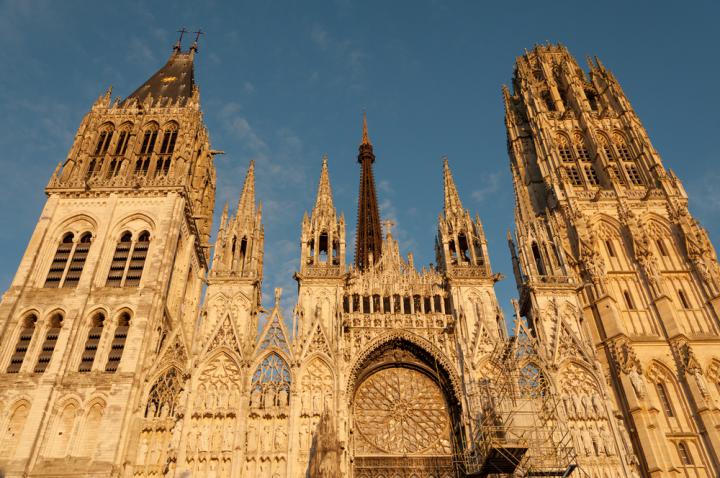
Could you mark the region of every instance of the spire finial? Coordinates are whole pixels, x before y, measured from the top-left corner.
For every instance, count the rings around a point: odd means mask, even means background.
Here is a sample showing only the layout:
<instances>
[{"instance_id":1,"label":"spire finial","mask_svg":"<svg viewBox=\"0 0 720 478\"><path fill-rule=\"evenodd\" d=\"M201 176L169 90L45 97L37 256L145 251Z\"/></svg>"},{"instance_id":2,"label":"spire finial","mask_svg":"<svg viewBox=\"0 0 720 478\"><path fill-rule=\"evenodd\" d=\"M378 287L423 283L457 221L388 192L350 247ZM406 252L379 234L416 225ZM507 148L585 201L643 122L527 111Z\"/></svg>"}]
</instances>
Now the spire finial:
<instances>
[{"instance_id":1,"label":"spire finial","mask_svg":"<svg viewBox=\"0 0 720 478\"><path fill-rule=\"evenodd\" d=\"M254 175L255 164L254 160L251 160L247 171L240 198L238 203L237 218L244 217L250 220L254 217L255 211L255 173Z\"/></svg>"},{"instance_id":2,"label":"spire finial","mask_svg":"<svg viewBox=\"0 0 720 478\"><path fill-rule=\"evenodd\" d=\"M328 157L325 153L322 158L322 164L316 199L315 208L313 212L313 218L316 214L321 213L321 208L324 212L328 212L334 216L334 207L332 197L332 193L329 176L328 167Z\"/></svg>"},{"instance_id":3,"label":"spire finial","mask_svg":"<svg viewBox=\"0 0 720 478\"><path fill-rule=\"evenodd\" d=\"M456 212L462 212L462 205L450 170L447 156L443 156L443 168L444 190L444 210L446 216L451 213Z\"/></svg>"},{"instance_id":4,"label":"spire finial","mask_svg":"<svg viewBox=\"0 0 720 478\"><path fill-rule=\"evenodd\" d=\"M367 112L363 111L363 123L362 140L362 144L372 146L372 144L369 138L367 124L367 120L366 113Z\"/></svg>"},{"instance_id":5,"label":"spire finial","mask_svg":"<svg viewBox=\"0 0 720 478\"><path fill-rule=\"evenodd\" d=\"M179 52L181 51L182 45L182 39L185 33L189 32L188 31L185 27L181 27L181 29L177 31L180 34L178 39L174 47L173 48L174 51Z\"/></svg>"},{"instance_id":6,"label":"spire finial","mask_svg":"<svg viewBox=\"0 0 720 478\"><path fill-rule=\"evenodd\" d=\"M194 52L198 52L198 43L200 36L206 34L200 29L198 29L198 30L194 32L196 35L195 39L191 48Z\"/></svg>"}]
</instances>

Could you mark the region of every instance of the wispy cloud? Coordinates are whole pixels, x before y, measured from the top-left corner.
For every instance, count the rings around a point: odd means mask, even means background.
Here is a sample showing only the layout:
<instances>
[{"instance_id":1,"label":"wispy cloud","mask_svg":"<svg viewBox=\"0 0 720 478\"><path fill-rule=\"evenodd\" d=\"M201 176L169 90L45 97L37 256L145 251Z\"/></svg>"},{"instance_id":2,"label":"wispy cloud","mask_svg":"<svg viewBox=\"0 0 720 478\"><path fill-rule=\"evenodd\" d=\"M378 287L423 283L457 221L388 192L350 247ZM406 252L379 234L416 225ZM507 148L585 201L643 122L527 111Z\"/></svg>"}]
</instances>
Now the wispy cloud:
<instances>
[{"instance_id":1,"label":"wispy cloud","mask_svg":"<svg viewBox=\"0 0 720 478\"><path fill-rule=\"evenodd\" d=\"M476 202L482 202L489 198L500 190L501 185L502 173L498 171L492 173L480 176L480 187L472 191L471 196Z\"/></svg>"}]
</instances>

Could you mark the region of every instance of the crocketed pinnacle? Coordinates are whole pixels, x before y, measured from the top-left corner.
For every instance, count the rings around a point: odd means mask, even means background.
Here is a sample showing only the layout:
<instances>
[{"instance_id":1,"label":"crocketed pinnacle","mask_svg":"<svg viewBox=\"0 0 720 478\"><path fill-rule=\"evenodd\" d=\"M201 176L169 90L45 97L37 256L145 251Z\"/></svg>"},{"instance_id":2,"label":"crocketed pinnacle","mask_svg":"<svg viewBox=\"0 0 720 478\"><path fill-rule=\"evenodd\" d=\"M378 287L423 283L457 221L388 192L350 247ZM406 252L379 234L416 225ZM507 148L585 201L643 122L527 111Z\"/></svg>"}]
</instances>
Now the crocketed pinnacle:
<instances>
[{"instance_id":1,"label":"crocketed pinnacle","mask_svg":"<svg viewBox=\"0 0 720 478\"><path fill-rule=\"evenodd\" d=\"M443 164L444 186L444 212L446 217L452 214L462 213L463 209L449 166L447 157L443 157Z\"/></svg>"},{"instance_id":2,"label":"crocketed pinnacle","mask_svg":"<svg viewBox=\"0 0 720 478\"><path fill-rule=\"evenodd\" d=\"M245 179L242 192L238 203L237 214L237 219L244 218L250 219L254 218L255 212L255 176L254 172L255 168L255 164L253 159L250 163Z\"/></svg>"},{"instance_id":3,"label":"crocketed pinnacle","mask_svg":"<svg viewBox=\"0 0 720 478\"><path fill-rule=\"evenodd\" d=\"M318 186L314 215L317 213L330 213L334 216L334 209L331 186L329 178L328 165L328 158L325 154L322 159L322 165L320 178Z\"/></svg>"}]
</instances>

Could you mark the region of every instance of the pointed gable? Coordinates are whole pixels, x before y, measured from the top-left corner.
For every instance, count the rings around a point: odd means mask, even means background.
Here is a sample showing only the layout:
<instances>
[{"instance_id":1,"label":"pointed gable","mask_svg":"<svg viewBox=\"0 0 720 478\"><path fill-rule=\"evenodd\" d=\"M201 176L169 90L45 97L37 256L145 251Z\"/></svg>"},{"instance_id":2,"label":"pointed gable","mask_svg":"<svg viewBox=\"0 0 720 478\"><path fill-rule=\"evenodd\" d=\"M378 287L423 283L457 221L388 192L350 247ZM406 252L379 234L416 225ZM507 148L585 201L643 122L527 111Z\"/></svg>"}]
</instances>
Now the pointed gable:
<instances>
[{"instance_id":1,"label":"pointed gable","mask_svg":"<svg viewBox=\"0 0 720 478\"><path fill-rule=\"evenodd\" d=\"M287 331L280 314L278 305L276 304L267 323L266 323L260 336L258 350L265 350L273 348L278 349L290 355L290 349Z\"/></svg>"},{"instance_id":2,"label":"pointed gable","mask_svg":"<svg viewBox=\"0 0 720 478\"><path fill-rule=\"evenodd\" d=\"M330 357L332 356L329 341L319 321L316 321L311 334L306 342L304 349L303 356L307 357L310 354L318 352Z\"/></svg>"},{"instance_id":3,"label":"pointed gable","mask_svg":"<svg viewBox=\"0 0 720 478\"><path fill-rule=\"evenodd\" d=\"M225 347L236 352L240 355L242 355L240 351L241 350L240 343L238 336L232 321L231 321L229 316L226 316L215 331L213 337L206 348L205 353L207 354L220 347Z\"/></svg>"}]
</instances>

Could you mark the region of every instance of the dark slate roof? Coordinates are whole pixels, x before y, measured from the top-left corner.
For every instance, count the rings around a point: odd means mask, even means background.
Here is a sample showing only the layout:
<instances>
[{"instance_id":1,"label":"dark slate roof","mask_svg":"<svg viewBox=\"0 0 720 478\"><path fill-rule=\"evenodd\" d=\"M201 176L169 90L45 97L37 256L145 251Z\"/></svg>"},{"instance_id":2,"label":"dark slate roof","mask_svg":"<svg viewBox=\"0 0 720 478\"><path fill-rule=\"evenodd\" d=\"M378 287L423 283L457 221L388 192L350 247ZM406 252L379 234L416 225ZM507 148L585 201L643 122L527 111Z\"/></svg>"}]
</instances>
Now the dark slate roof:
<instances>
[{"instance_id":1,"label":"dark slate roof","mask_svg":"<svg viewBox=\"0 0 720 478\"><path fill-rule=\"evenodd\" d=\"M166 97L176 100L180 98L186 99L191 97L194 85L194 65L193 61L194 51L184 52L175 51L164 66L153 75L147 81L126 98L128 99L134 98L141 102L150 94L153 98Z\"/></svg>"}]
</instances>

